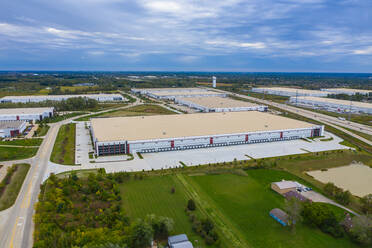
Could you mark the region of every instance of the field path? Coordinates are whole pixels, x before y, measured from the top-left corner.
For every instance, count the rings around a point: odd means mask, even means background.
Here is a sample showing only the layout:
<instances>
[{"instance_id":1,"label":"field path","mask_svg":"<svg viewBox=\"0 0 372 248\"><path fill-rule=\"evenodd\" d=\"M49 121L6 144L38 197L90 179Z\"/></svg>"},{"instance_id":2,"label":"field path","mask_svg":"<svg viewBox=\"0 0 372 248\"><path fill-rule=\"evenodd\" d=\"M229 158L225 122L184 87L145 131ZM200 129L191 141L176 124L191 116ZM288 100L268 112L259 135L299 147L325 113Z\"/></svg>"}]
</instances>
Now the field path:
<instances>
[{"instance_id":1,"label":"field path","mask_svg":"<svg viewBox=\"0 0 372 248\"><path fill-rule=\"evenodd\" d=\"M224 214L215 207L213 205L213 200L204 195L202 199L200 196L200 190L197 185L195 185L187 180L183 174L177 174L177 179L185 186L186 192L197 204L200 208L201 211L213 221L221 232L224 237L222 238L227 240L227 244L229 244L233 247L241 247L246 248L251 247L246 241L244 236Z\"/></svg>"}]
</instances>

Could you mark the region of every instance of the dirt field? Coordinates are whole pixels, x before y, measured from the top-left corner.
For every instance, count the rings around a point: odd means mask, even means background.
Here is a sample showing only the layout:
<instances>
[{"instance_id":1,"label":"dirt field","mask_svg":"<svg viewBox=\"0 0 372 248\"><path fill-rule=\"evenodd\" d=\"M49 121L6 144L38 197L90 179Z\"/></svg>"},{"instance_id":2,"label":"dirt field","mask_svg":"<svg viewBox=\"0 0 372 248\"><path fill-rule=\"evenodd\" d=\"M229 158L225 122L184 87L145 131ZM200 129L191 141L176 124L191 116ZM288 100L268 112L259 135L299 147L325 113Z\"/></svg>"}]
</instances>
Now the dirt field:
<instances>
[{"instance_id":1,"label":"dirt field","mask_svg":"<svg viewBox=\"0 0 372 248\"><path fill-rule=\"evenodd\" d=\"M312 171L307 173L307 174L324 183L333 182L337 186L345 190L349 190L352 194L357 196L362 197L368 194L372 193L372 168L369 167L362 164L351 164L351 165L334 168L329 169L326 171Z\"/></svg>"}]
</instances>

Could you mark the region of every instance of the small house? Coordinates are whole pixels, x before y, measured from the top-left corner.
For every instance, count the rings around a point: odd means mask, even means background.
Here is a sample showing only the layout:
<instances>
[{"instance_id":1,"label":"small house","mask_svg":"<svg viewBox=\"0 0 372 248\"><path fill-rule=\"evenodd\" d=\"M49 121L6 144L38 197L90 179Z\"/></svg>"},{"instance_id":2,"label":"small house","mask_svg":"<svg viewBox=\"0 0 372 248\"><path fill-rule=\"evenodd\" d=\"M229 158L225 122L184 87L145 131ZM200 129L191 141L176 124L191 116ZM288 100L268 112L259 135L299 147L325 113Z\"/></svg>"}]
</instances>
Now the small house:
<instances>
[{"instance_id":1,"label":"small house","mask_svg":"<svg viewBox=\"0 0 372 248\"><path fill-rule=\"evenodd\" d=\"M193 247L192 243L188 240L188 238L186 234L179 234L181 235L177 235L168 237L168 244L169 248L193 248Z\"/></svg>"},{"instance_id":2,"label":"small house","mask_svg":"<svg viewBox=\"0 0 372 248\"><path fill-rule=\"evenodd\" d=\"M276 208L270 211L269 215L279 222L281 225L286 226L288 225L288 214L281 210L282 209Z\"/></svg>"},{"instance_id":3,"label":"small house","mask_svg":"<svg viewBox=\"0 0 372 248\"><path fill-rule=\"evenodd\" d=\"M292 181L286 181L285 180L278 182L274 182L271 184L271 188L275 191L282 195L287 192L291 191L295 191L297 189L298 185L296 182Z\"/></svg>"}]
</instances>

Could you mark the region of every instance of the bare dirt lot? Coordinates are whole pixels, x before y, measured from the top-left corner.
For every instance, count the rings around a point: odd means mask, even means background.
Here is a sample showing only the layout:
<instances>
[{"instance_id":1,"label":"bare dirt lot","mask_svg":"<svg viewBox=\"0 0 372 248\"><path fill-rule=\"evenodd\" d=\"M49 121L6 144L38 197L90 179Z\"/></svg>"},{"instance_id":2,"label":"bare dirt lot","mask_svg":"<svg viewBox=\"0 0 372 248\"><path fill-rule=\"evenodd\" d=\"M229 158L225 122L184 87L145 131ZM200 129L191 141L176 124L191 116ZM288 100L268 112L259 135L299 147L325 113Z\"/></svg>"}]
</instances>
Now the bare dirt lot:
<instances>
[{"instance_id":1,"label":"bare dirt lot","mask_svg":"<svg viewBox=\"0 0 372 248\"><path fill-rule=\"evenodd\" d=\"M344 190L348 190L354 195L361 197L372 193L372 168L364 165L355 163L350 165L329 169L326 171L315 171L307 172L307 174L324 183L332 182L337 186L344 189Z\"/></svg>"}]
</instances>

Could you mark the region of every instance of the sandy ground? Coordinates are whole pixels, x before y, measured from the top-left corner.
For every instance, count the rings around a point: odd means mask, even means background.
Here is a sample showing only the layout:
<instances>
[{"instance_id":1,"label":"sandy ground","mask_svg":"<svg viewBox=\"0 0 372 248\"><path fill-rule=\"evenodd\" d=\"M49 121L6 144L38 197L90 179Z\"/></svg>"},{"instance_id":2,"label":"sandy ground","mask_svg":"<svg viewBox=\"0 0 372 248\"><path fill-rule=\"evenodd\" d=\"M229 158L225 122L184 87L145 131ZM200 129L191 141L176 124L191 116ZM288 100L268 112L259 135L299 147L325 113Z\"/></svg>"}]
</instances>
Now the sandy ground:
<instances>
[{"instance_id":1,"label":"sandy ground","mask_svg":"<svg viewBox=\"0 0 372 248\"><path fill-rule=\"evenodd\" d=\"M332 182L337 186L345 190L348 190L354 195L361 197L372 193L372 168L364 165L355 163L350 165L334 168L329 169L326 171L313 171L306 173L318 180L324 183Z\"/></svg>"}]
</instances>

